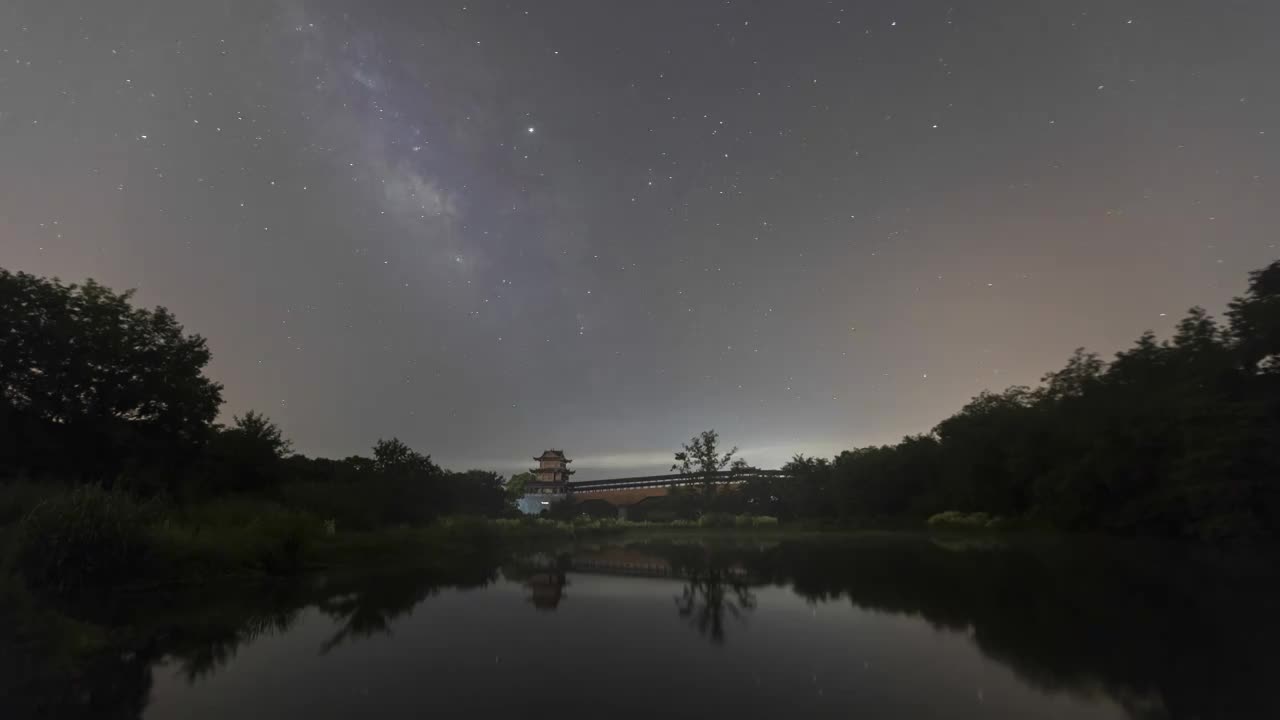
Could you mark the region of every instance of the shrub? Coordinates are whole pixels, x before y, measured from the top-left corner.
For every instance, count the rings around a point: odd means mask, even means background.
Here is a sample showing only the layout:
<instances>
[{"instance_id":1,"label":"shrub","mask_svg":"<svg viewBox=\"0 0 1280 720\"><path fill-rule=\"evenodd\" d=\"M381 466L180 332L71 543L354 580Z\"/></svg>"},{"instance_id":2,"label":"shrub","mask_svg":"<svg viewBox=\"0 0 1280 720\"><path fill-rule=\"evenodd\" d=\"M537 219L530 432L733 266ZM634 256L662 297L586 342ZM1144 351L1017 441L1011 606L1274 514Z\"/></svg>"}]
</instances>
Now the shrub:
<instances>
[{"instance_id":1,"label":"shrub","mask_svg":"<svg viewBox=\"0 0 1280 720\"><path fill-rule=\"evenodd\" d=\"M71 594L87 587L102 587L121 583L133 578L142 570L150 551L143 512L128 496L118 492L108 492L94 486L85 486L41 502L28 513L19 526L16 553L16 567L32 587L61 595Z\"/></svg>"},{"instance_id":2,"label":"shrub","mask_svg":"<svg viewBox=\"0 0 1280 720\"><path fill-rule=\"evenodd\" d=\"M25 480L17 480L8 482L0 483L0 527L18 523L29 512L42 501L67 491L64 487L47 483L38 483Z\"/></svg>"},{"instance_id":3,"label":"shrub","mask_svg":"<svg viewBox=\"0 0 1280 720\"><path fill-rule=\"evenodd\" d=\"M768 516L756 516L752 518L752 526L757 528L772 527L777 527L779 522L776 517Z\"/></svg>"},{"instance_id":4,"label":"shrub","mask_svg":"<svg viewBox=\"0 0 1280 720\"><path fill-rule=\"evenodd\" d=\"M504 527L496 525L490 525L490 521L482 517L468 516L454 516L441 519L435 526L442 534L445 539L456 542L465 547L490 547L497 539L497 534L503 531Z\"/></svg>"},{"instance_id":5,"label":"shrub","mask_svg":"<svg viewBox=\"0 0 1280 720\"><path fill-rule=\"evenodd\" d=\"M174 514L174 519L194 527L227 528L247 528L264 519L289 513L283 505L261 497L247 494L233 494L189 506Z\"/></svg>"},{"instance_id":6,"label":"shrub","mask_svg":"<svg viewBox=\"0 0 1280 720\"><path fill-rule=\"evenodd\" d=\"M734 527L736 520L732 514L714 512L705 514L699 519L698 523L700 527L709 528L719 528Z\"/></svg>"},{"instance_id":7,"label":"shrub","mask_svg":"<svg viewBox=\"0 0 1280 720\"><path fill-rule=\"evenodd\" d=\"M293 511L286 511L260 517L250 524L249 531L253 539L253 562L256 568L273 576L296 572L303 569L306 552L322 532L322 525L318 519L306 513Z\"/></svg>"},{"instance_id":8,"label":"shrub","mask_svg":"<svg viewBox=\"0 0 1280 720\"><path fill-rule=\"evenodd\" d=\"M1004 524L1003 518L991 516L983 512L965 513L957 511L946 511L930 516L927 521L928 527L946 529L996 529Z\"/></svg>"},{"instance_id":9,"label":"shrub","mask_svg":"<svg viewBox=\"0 0 1280 720\"><path fill-rule=\"evenodd\" d=\"M196 580L250 571L276 575L288 574L302 569L312 548L327 532L326 523L310 513L285 508L275 503L247 496L232 496L174 513L149 529L158 566L165 575Z\"/></svg>"},{"instance_id":10,"label":"shrub","mask_svg":"<svg viewBox=\"0 0 1280 720\"><path fill-rule=\"evenodd\" d=\"M319 482L288 482L276 489L275 494L284 504L314 513L319 516L334 519L338 527L346 529L369 530L390 524L384 516L384 508L387 504L382 487L372 488L360 484L329 481Z\"/></svg>"}]
</instances>

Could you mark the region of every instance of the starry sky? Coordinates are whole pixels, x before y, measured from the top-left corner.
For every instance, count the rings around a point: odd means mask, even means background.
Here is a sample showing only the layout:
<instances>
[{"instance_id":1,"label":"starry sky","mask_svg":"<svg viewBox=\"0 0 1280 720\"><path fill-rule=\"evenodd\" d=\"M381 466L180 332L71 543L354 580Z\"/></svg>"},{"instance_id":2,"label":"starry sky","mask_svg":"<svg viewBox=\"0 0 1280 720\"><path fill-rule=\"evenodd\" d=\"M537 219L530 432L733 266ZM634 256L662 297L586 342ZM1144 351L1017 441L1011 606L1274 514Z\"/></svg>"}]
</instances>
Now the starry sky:
<instances>
[{"instance_id":1,"label":"starry sky","mask_svg":"<svg viewBox=\"0 0 1280 720\"><path fill-rule=\"evenodd\" d=\"M189 330L207 336L215 356L208 373L226 385L224 415L264 410L305 453L344 457L394 434L448 467L521 470L545 447L565 448L583 479L665 470L680 441L713 426L753 464L775 468L795 452L823 455L928 429L979 391L1035 381L1081 345L1110 355L1148 328L1164 334L1191 304L1219 312L1252 270L1276 258L1280 209L1280 4L1272 0L1091 0L487 1L133 0L127 3L11 0L0 5L0 266L79 282L88 276L173 310Z\"/></svg>"}]
</instances>

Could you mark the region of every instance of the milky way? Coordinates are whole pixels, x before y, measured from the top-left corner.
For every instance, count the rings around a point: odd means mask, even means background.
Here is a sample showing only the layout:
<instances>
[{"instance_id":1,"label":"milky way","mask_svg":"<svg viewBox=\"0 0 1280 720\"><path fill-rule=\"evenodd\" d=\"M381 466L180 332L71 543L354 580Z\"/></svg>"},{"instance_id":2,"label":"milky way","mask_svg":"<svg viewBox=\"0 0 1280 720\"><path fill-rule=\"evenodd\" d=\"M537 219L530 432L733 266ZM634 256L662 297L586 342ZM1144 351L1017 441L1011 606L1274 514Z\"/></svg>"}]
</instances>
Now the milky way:
<instances>
[{"instance_id":1,"label":"milky way","mask_svg":"<svg viewBox=\"0 0 1280 720\"><path fill-rule=\"evenodd\" d=\"M1111 354L1149 327L1163 334L1191 304L1218 312L1251 270L1277 258L1275 171L1280 168L1279 2L1258 1L718 2L90 2L21 0L0 6L0 267L137 289L139 302L169 306L190 329L209 338L230 415L255 407L272 416L306 453L346 456L394 434L447 465L517 469L546 447L565 447L583 478L662 469L679 441L711 426L762 467L927 430L979 390L1035 381L1080 345Z\"/></svg>"}]
</instances>

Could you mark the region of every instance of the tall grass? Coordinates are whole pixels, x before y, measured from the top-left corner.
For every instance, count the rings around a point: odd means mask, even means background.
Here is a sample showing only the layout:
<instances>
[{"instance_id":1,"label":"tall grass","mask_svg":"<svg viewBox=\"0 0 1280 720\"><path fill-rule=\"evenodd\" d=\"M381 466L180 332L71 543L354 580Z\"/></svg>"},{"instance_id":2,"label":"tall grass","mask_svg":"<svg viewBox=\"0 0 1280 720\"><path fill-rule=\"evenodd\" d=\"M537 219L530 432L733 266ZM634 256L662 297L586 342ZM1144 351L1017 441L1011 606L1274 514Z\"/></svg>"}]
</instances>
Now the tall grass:
<instances>
[{"instance_id":1,"label":"tall grass","mask_svg":"<svg viewBox=\"0 0 1280 720\"><path fill-rule=\"evenodd\" d=\"M1005 523L1004 519L998 516L992 516L983 512L966 513L957 511L947 511L931 515L926 522L929 527L939 529L961 529L966 530L989 529L995 529L1003 527Z\"/></svg>"},{"instance_id":2,"label":"tall grass","mask_svg":"<svg viewBox=\"0 0 1280 720\"><path fill-rule=\"evenodd\" d=\"M305 566L308 552L325 532L325 522L314 514L289 508L269 500L247 495L221 497L195 506L172 510L153 526L151 531L167 573L182 572L199 575L222 572L257 571L272 575L296 572Z\"/></svg>"},{"instance_id":3,"label":"tall grass","mask_svg":"<svg viewBox=\"0 0 1280 720\"><path fill-rule=\"evenodd\" d=\"M26 480L13 480L6 482L0 482L0 527L18 524L29 511L46 499L67 492L67 486L48 483L37 483Z\"/></svg>"},{"instance_id":4,"label":"tall grass","mask_svg":"<svg viewBox=\"0 0 1280 720\"><path fill-rule=\"evenodd\" d=\"M61 595L69 595L88 587L110 585L138 574L151 556L152 544L147 532L145 510L123 493L106 491L94 486L85 486L40 502L22 520L17 533L15 555L15 566L32 587Z\"/></svg>"}]
</instances>

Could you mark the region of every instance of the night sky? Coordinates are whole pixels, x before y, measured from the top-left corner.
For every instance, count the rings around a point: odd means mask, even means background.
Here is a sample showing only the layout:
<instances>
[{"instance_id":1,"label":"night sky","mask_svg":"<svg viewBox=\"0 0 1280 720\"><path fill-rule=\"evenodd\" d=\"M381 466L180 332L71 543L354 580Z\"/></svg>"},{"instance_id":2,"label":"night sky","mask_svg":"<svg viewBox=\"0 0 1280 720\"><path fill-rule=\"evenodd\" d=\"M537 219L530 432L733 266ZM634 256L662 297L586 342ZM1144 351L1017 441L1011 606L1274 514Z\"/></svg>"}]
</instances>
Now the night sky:
<instances>
[{"instance_id":1,"label":"night sky","mask_svg":"<svg viewBox=\"0 0 1280 720\"><path fill-rule=\"evenodd\" d=\"M929 429L979 391L1035 381L1082 345L1110 356L1150 327L1162 335L1194 303L1218 313L1252 270L1279 257L1280 172L1280 3L1273 0L1103 0L875 1L283 2L10 0L0 4L0 267L136 289L139 303L165 305L212 346L211 376L226 385L224 419L251 408L267 412L304 453L343 457L393 434L447 466L517 471L548 446L567 450L580 479L666 469L679 442L711 426L755 465L774 468L795 452L824 455Z\"/></svg>"}]
</instances>

